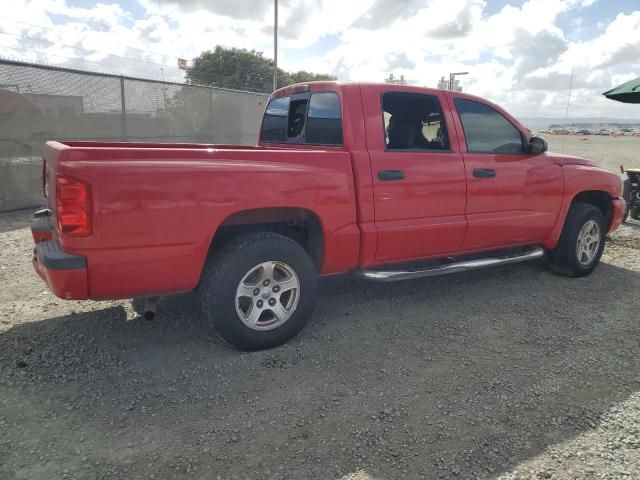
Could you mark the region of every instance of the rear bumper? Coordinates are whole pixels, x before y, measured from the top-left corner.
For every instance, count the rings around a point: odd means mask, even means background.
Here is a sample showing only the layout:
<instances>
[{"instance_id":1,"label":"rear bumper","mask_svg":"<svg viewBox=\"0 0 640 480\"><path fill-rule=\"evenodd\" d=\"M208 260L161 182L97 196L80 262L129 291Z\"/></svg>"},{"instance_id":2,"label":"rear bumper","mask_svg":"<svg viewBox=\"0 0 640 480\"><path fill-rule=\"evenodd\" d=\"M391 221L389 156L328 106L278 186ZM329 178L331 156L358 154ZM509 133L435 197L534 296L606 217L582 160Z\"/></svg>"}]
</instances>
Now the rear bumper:
<instances>
[{"instance_id":1,"label":"rear bumper","mask_svg":"<svg viewBox=\"0 0 640 480\"><path fill-rule=\"evenodd\" d=\"M57 241L53 239L52 230L50 223L50 215L46 214L35 215L32 225L32 234L36 244L33 254L32 262L36 272L54 294L63 299L88 299L87 264L85 257L66 253Z\"/></svg>"},{"instance_id":2,"label":"rear bumper","mask_svg":"<svg viewBox=\"0 0 640 480\"><path fill-rule=\"evenodd\" d=\"M41 242L35 247L32 262L36 272L56 296L65 299L74 299L79 300L88 298L88 288L86 258L81 256L71 255L64 252L56 240Z\"/></svg>"},{"instance_id":3,"label":"rear bumper","mask_svg":"<svg viewBox=\"0 0 640 480\"><path fill-rule=\"evenodd\" d=\"M627 207L626 201L622 198L619 197L612 199L612 213L608 231L609 234L616 230L621 224L625 211Z\"/></svg>"},{"instance_id":4,"label":"rear bumper","mask_svg":"<svg viewBox=\"0 0 640 480\"><path fill-rule=\"evenodd\" d=\"M44 240L51 240L53 235L53 227L51 213L50 209L41 209L34 213L31 226L32 235L35 243L37 244Z\"/></svg>"}]
</instances>

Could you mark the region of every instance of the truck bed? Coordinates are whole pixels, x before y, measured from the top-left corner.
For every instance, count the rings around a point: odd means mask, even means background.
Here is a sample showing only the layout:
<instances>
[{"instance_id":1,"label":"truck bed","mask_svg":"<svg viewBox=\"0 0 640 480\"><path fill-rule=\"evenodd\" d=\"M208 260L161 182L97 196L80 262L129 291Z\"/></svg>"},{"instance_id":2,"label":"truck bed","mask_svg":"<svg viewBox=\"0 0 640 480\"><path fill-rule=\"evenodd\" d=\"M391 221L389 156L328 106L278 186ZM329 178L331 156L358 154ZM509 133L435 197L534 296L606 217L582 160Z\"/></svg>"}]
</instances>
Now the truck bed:
<instances>
[{"instance_id":1,"label":"truck bed","mask_svg":"<svg viewBox=\"0 0 640 480\"><path fill-rule=\"evenodd\" d=\"M54 235L65 252L86 256L88 293L89 298L119 298L193 289L197 284L215 232L220 226L233 221L233 213L268 207L306 212L324 220L321 224L327 241L341 246L327 249L333 253L324 258L320 273L338 273L354 268L358 258L359 232L356 223L356 207L350 153L340 150L330 150L207 145L83 142L48 142L45 151L45 163L48 207L55 212L55 181L59 173L89 184L92 209L92 235L83 238Z\"/></svg>"}]
</instances>

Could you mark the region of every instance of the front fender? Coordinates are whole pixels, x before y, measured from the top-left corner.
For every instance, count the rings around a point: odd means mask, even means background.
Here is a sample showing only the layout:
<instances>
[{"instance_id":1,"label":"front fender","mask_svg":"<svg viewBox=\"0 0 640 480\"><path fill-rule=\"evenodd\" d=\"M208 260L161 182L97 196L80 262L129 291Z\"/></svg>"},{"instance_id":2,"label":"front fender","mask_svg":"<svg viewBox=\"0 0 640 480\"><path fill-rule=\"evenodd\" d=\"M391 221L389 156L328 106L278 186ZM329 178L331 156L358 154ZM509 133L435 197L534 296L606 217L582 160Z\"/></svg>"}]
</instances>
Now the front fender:
<instances>
[{"instance_id":1,"label":"front fender","mask_svg":"<svg viewBox=\"0 0 640 480\"><path fill-rule=\"evenodd\" d=\"M607 195L611 202L612 213L609 219L608 230L612 231L619 226L622 216L619 217L619 199L622 193L622 185L619 176L615 174L591 165L564 165L563 170L565 184L561 206L554 226L543 245L547 249L556 248L571 205L578 195L585 192L601 192Z\"/></svg>"}]
</instances>

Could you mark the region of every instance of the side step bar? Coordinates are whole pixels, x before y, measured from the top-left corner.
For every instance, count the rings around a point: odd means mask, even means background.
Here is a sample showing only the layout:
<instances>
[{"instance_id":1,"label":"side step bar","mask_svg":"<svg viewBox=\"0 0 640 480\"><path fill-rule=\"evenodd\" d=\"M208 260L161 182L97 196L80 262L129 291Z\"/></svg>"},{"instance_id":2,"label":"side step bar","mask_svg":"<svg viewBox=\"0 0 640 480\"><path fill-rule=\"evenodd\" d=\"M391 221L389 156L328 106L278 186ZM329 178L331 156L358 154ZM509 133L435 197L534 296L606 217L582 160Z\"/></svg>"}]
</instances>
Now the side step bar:
<instances>
[{"instance_id":1,"label":"side step bar","mask_svg":"<svg viewBox=\"0 0 640 480\"><path fill-rule=\"evenodd\" d=\"M544 256L544 249L540 247L534 247L530 249L522 252L498 255L478 259L455 261L441 266L420 270L397 270L389 271L365 269L354 272L358 275L370 280L374 280L386 282L405 280L425 277L436 276L467 271L494 266L503 265L538 259Z\"/></svg>"}]
</instances>

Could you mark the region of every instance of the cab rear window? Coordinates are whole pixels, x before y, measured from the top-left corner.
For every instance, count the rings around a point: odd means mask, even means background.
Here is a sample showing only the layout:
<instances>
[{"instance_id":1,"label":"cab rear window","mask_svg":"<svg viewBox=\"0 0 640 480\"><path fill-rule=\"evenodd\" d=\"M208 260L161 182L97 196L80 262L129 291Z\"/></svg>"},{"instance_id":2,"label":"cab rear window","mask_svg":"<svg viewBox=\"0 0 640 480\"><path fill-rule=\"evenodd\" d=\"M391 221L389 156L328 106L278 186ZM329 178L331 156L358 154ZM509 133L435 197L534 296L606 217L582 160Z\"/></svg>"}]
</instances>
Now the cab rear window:
<instances>
[{"instance_id":1,"label":"cab rear window","mask_svg":"<svg viewBox=\"0 0 640 480\"><path fill-rule=\"evenodd\" d=\"M328 93L315 93L311 95L308 112L306 142L311 144L330 145L342 145L343 141L342 134L342 125L340 105L338 96L334 93L326 92Z\"/></svg>"},{"instance_id":2,"label":"cab rear window","mask_svg":"<svg viewBox=\"0 0 640 480\"><path fill-rule=\"evenodd\" d=\"M287 134L287 122L290 100L288 96L274 99L268 104L263 121L262 130L262 140L266 142L286 142Z\"/></svg>"},{"instance_id":3,"label":"cab rear window","mask_svg":"<svg viewBox=\"0 0 640 480\"><path fill-rule=\"evenodd\" d=\"M266 143L285 143L339 146L343 144L342 125L342 118L339 97L335 92L317 92L313 93L296 94L291 97L279 97L270 101L265 112L262 128L262 141Z\"/></svg>"}]
</instances>

